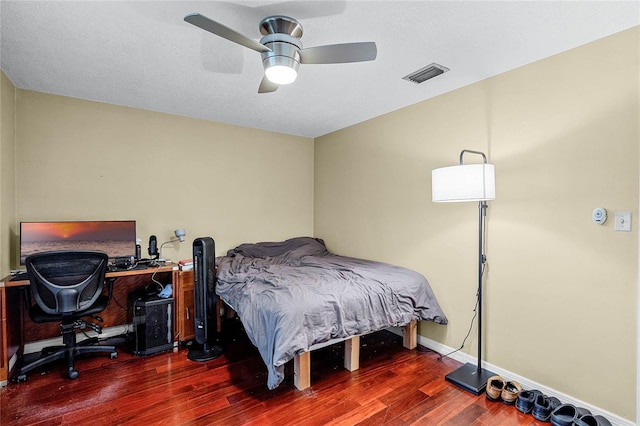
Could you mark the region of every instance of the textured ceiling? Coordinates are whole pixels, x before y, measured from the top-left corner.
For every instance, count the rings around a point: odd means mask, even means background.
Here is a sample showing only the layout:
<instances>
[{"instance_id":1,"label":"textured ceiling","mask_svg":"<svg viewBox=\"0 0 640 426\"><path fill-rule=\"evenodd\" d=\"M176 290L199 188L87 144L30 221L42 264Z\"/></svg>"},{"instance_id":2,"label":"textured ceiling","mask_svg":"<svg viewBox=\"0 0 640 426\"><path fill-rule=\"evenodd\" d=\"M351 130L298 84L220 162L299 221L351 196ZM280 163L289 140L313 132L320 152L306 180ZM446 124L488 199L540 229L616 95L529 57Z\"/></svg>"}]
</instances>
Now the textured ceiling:
<instances>
[{"instance_id":1,"label":"textured ceiling","mask_svg":"<svg viewBox=\"0 0 640 426\"><path fill-rule=\"evenodd\" d=\"M21 1L1 0L0 5L0 67L16 87L20 88L315 138L607 36L640 24L640 2L636 1L495 1L322 1L253 2L249 1ZM270 94L256 93L263 74L260 54L206 32L183 21L184 15L193 12L204 14L253 39L260 40L259 21L268 15L281 14L298 18L304 29L302 40L305 47L346 42L376 41L379 55L374 62L328 65L301 65L297 81ZM433 62L449 67L451 71L419 85L401 79L406 75Z\"/></svg>"}]
</instances>

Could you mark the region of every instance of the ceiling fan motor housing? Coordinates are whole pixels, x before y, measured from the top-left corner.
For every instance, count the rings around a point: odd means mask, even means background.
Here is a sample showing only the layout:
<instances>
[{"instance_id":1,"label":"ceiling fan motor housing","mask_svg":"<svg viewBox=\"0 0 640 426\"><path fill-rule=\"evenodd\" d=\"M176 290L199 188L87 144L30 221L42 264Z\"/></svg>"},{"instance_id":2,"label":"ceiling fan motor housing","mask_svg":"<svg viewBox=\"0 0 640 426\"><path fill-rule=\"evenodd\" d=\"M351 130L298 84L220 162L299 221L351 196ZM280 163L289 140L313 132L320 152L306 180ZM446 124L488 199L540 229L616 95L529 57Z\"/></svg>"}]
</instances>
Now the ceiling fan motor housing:
<instances>
[{"instance_id":1,"label":"ceiling fan motor housing","mask_svg":"<svg viewBox=\"0 0 640 426\"><path fill-rule=\"evenodd\" d=\"M282 15L276 15L264 18L259 25L261 34L264 35L280 33L281 34L286 34L298 38L302 37L303 29L300 23L296 19Z\"/></svg>"}]
</instances>

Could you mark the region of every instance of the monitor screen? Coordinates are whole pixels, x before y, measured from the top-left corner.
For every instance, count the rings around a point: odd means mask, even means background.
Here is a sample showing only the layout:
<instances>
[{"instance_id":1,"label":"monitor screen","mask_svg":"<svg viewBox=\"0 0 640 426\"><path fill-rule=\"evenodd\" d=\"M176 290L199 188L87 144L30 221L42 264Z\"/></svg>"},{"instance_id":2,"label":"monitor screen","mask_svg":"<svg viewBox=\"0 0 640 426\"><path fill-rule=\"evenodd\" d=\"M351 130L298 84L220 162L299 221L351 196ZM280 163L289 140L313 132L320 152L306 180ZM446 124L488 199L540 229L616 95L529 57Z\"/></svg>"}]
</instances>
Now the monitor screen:
<instances>
[{"instance_id":1,"label":"monitor screen","mask_svg":"<svg viewBox=\"0 0 640 426\"><path fill-rule=\"evenodd\" d=\"M136 236L136 221L130 220L126 221L77 221L55 222L20 222L20 264L24 266L26 257L32 254L45 251L68 250L99 250L105 252L111 258L135 256Z\"/></svg>"}]
</instances>

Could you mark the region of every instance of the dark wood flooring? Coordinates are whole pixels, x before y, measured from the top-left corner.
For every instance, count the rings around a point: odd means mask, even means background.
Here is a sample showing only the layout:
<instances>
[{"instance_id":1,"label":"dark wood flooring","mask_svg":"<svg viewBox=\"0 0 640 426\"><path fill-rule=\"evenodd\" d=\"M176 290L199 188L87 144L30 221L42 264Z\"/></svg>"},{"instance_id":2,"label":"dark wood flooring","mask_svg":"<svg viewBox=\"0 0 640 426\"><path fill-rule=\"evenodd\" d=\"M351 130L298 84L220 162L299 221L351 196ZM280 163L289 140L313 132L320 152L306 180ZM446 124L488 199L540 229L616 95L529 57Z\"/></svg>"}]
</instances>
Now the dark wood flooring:
<instances>
[{"instance_id":1,"label":"dark wood flooring","mask_svg":"<svg viewBox=\"0 0 640 426\"><path fill-rule=\"evenodd\" d=\"M287 364L285 381L273 391L266 388L266 370L257 352L240 331L235 331L233 340L225 344L225 355L212 361L201 363L187 360L187 348L146 357L133 357L125 347L120 348L118 358L110 361L107 355L92 356L79 359L76 364L81 376L75 380L66 380L64 363L31 373L25 383L11 383L0 391L0 424L5 425L149 425L153 424L172 425L183 424L206 425L543 425L502 402L490 402L483 395L475 396L446 382L443 377L460 365L451 359L438 360L438 354L420 347L411 351L403 348L401 338L387 331L378 332L361 338L360 370L353 372L343 370L343 345L339 344L312 352L312 387L300 392L293 387L293 362Z\"/></svg>"}]
</instances>

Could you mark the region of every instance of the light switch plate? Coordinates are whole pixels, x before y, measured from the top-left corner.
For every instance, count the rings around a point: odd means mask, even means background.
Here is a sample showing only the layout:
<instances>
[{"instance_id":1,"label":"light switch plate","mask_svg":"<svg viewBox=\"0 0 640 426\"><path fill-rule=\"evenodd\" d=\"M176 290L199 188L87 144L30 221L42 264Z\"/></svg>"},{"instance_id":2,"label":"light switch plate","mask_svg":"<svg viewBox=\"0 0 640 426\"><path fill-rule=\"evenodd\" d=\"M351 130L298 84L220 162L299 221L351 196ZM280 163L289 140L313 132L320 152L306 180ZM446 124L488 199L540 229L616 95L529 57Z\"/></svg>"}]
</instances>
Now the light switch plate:
<instances>
[{"instance_id":1,"label":"light switch plate","mask_svg":"<svg viewBox=\"0 0 640 426\"><path fill-rule=\"evenodd\" d=\"M632 216L630 211L615 211L615 223L614 227L615 231L619 231L630 232L631 230L631 218Z\"/></svg>"}]
</instances>

